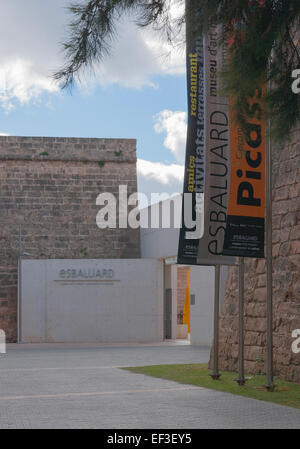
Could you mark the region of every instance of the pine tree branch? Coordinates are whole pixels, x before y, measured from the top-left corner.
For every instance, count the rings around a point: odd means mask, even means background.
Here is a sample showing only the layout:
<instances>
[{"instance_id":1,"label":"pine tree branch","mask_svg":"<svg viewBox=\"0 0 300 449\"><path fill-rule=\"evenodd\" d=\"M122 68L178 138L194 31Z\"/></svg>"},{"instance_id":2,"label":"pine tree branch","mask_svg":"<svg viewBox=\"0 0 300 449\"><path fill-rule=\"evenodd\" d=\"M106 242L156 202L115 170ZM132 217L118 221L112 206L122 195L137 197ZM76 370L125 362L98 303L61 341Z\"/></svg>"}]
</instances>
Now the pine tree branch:
<instances>
[{"instance_id":1,"label":"pine tree branch","mask_svg":"<svg viewBox=\"0 0 300 449\"><path fill-rule=\"evenodd\" d=\"M174 22L170 13L170 0L82 0L69 8L73 18L69 26L69 39L63 45L65 64L53 77L60 82L62 87L72 87L76 76L78 77L81 70L101 60L109 51L117 30L117 20L124 14L130 15L140 27L152 26L157 30L163 31L171 43L174 39L176 26L179 27L189 20L189 27L192 31L189 38L207 32L211 23L223 25L219 41L233 37L234 41L228 52L226 72L222 75L223 85L223 92L233 97L237 119L242 126L247 117L246 101L254 86L259 85L266 76L271 80L272 88L265 101L269 116L275 127L287 133L300 121L300 95L293 94L291 87L291 73L293 69L300 68L300 54L299 39L295 41L295 32L299 30L300 22L300 0L265 0L263 7L258 0L186 0L186 13ZM185 0L176 0L181 4ZM271 67L268 73L269 61Z\"/></svg>"}]
</instances>

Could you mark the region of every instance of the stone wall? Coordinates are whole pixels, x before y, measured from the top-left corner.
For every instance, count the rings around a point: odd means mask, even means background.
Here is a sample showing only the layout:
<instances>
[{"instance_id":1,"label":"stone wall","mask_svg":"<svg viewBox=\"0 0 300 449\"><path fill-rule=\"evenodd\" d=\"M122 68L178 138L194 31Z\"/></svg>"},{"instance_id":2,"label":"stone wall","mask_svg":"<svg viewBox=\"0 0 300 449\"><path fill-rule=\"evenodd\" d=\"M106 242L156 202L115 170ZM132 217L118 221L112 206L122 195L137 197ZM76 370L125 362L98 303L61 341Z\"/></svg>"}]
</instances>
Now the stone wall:
<instances>
[{"instance_id":1,"label":"stone wall","mask_svg":"<svg viewBox=\"0 0 300 449\"><path fill-rule=\"evenodd\" d=\"M110 229L100 230L96 224L96 215L100 208L95 202L99 192L110 192L117 195L119 184L127 184L129 194L137 191L136 172L136 141L132 139L99 139L16 137L0 137L0 328L6 332L8 342L15 341L17 336L17 270L19 225L22 230L22 250L30 253L29 258L133 258L140 257L139 229Z\"/></svg>"},{"instance_id":2,"label":"stone wall","mask_svg":"<svg viewBox=\"0 0 300 449\"><path fill-rule=\"evenodd\" d=\"M300 382L300 354L294 354L291 349L292 340L291 334L294 329L300 329L300 130L292 134L290 142L282 148L272 147L273 161L273 282L274 338L274 360L275 374L280 375L286 379L293 380ZM245 331L245 370L249 373L265 373L266 351L266 282L265 259L245 259L245 317L244 321ZM220 369L231 370L237 370L238 342L237 330L238 322L238 301L237 268L230 267L227 283L227 291L221 314L220 325Z\"/></svg>"}]
</instances>

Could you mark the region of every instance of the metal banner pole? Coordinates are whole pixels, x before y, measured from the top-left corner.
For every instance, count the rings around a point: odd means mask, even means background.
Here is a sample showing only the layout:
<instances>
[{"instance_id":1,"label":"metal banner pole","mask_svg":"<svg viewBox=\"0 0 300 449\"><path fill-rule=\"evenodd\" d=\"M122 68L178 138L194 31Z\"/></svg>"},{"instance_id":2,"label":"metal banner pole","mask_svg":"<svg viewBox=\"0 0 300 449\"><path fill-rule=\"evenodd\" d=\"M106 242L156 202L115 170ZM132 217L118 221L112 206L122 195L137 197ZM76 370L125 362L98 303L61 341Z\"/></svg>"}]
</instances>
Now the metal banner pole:
<instances>
[{"instance_id":1,"label":"metal banner pole","mask_svg":"<svg viewBox=\"0 0 300 449\"><path fill-rule=\"evenodd\" d=\"M266 277L267 299L266 297L267 305L267 332L266 336L267 350L267 365L266 369L267 373L267 383L265 386L268 391L274 391L273 374L273 315L272 292L272 160L271 149L270 126L270 121L268 121L268 132L266 150Z\"/></svg>"},{"instance_id":2,"label":"metal banner pole","mask_svg":"<svg viewBox=\"0 0 300 449\"><path fill-rule=\"evenodd\" d=\"M218 380L221 375L219 372L218 368L219 346L219 304L220 282L220 265L215 265L215 278L214 301L214 341L213 364L213 370L210 375L214 380Z\"/></svg>"},{"instance_id":3,"label":"metal banner pole","mask_svg":"<svg viewBox=\"0 0 300 449\"><path fill-rule=\"evenodd\" d=\"M17 316L18 324L18 343L21 343L21 266L22 246L22 233L21 226L19 226L19 232L18 253L18 318Z\"/></svg>"},{"instance_id":4,"label":"metal banner pole","mask_svg":"<svg viewBox=\"0 0 300 449\"><path fill-rule=\"evenodd\" d=\"M240 256L239 261L239 277L238 275L239 281L239 308L238 341L238 377L239 378L235 379L240 386L245 384L246 380L244 376L244 258Z\"/></svg>"}]
</instances>

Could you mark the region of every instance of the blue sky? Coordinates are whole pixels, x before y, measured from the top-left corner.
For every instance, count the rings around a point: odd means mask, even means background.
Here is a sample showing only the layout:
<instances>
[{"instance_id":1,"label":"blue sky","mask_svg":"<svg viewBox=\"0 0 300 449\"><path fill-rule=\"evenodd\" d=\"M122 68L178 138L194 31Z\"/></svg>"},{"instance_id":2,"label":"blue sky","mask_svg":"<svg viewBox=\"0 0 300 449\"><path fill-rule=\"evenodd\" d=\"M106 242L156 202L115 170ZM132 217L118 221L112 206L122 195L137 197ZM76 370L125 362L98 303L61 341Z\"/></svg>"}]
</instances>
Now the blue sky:
<instances>
[{"instance_id":1,"label":"blue sky","mask_svg":"<svg viewBox=\"0 0 300 449\"><path fill-rule=\"evenodd\" d=\"M96 67L93 76L86 72L82 77L83 81L70 94L66 91L60 91L51 78L51 74L60 67L62 60L59 43L65 35L68 19L64 7L70 4L69 0L3 0L0 6L2 21L0 36L0 133L14 135L34 136L136 138L137 144L139 190L148 194L152 192L180 192L182 188L183 165L185 146L186 125L185 121L186 101L185 66L184 46L172 49L154 30L140 31L129 20L120 22L120 35L112 50L112 54Z\"/></svg>"}]
</instances>

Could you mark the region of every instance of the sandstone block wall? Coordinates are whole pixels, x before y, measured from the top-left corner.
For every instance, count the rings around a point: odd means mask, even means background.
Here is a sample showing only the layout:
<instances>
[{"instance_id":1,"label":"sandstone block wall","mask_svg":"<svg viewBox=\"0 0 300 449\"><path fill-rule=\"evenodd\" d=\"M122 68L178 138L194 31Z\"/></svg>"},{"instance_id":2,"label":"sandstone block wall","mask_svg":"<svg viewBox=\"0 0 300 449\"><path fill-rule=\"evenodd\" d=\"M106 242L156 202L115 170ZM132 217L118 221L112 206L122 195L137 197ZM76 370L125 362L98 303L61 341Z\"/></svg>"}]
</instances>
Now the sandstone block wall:
<instances>
[{"instance_id":1,"label":"sandstone block wall","mask_svg":"<svg viewBox=\"0 0 300 449\"><path fill-rule=\"evenodd\" d=\"M0 328L6 332L8 342L16 341L17 333L17 271L19 226L21 226L23 251L30 253L29 258L140 258L139 229L110 229L100 230L96 224L96 215L100 208L95 201L100 192L110 192L118 196L118 184L127 184L129 194L137 191L136 170L136 141L132 139L47 138L33 137L10 137L0 137Z\"/></svg>"},{"instance_id":2,"label":"sandstone block wall","mask_svg":"<svg viewBox=\"0 0 300 449\"><path fill-rule=\"evenodd\" d=\"M294 354L291 349L292 340L291 335L293 329L300 329L300 130L296 130L291 137L291 141L282 148L272 147L273 161L273 262L274 360L275 374L280 375L284 378L300 382L300 354ZM249 373L265 373L266 351L266 276L264 259L245 259L245 370ZM231 267L228 274L226 295L223 305L220 322L220 369L231 370L237 370L238 342L238 286L237 269Z\"/></svg>"}]
</instances>

